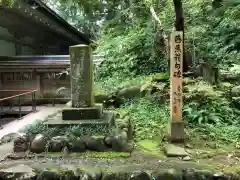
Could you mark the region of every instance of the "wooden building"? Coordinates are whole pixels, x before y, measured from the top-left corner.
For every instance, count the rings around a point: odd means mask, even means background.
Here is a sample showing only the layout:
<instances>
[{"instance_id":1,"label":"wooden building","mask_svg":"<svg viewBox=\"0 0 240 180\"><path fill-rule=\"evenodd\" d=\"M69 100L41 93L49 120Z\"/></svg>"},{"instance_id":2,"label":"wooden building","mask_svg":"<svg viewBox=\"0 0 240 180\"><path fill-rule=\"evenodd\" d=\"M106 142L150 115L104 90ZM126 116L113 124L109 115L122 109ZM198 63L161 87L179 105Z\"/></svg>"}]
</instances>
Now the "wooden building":
<instances>
[{"instance_id":1,"label":"wooden building","mask_svg":"<svg viewBox=\"0 0 240 180\"><path fill-rule=\"evenodd\" d=\"M9 8L4 6L0 6L0 56L32 55L46 55L50 54L55 55L64 55L69 54L68 52L69 46L79 44L89 44L90 41L87 35L85 35L70 25L53 11L48 7L40 0L17 0L12 8Z\"/></svg>"},{"instance_id":2,"label":"wooden building","mask_svg":"<svg viewBox=\"0 0 240 180\"><path fill-rule=\"evenodd\" d=\"M70 66L69 61L69 46L79 44L90 44L90 40L87 35L80 32L65 21L48 7L40 0L17 0L12 8L5 7L0 5L0 90L31 90L35 89L39 90L38 97L42 97L47 94L52 94L60 87L70 87L70 80L65 76L57 77L56 75ZM16 93L17 92L7 92L5 91L0 93L0 97L5 97Z\"/></svg>"}]
</instances>

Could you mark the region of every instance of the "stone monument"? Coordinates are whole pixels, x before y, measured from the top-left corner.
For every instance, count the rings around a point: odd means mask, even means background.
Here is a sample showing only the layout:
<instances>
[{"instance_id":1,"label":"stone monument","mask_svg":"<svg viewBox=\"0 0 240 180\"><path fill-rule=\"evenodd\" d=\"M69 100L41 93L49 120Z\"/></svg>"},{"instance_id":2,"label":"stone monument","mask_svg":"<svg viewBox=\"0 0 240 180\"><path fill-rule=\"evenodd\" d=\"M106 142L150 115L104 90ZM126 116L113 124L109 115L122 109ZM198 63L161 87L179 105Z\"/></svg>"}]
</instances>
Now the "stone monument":
<instances>
[{"instance_id":1,"label":"stone monument","mask_svg":"<svg viewBox=\"0 0 240 180\"><path fill-rule=\"evenodd\" d=\"M62 120L70 120L93 119L99 119L101 115L102 108L95 105L93 95L93 60L91 47L86 45L77 45L75 46L71 46L69 50L70 50L70 68L71 90L71 97L72 107L63 109L62 114Z\"/></svg>"},{"instance_id":2,"label":"stone monument","mask_svg":"<svg viewBox=\"0 0 240 180\"><path fill-rule=\"evenodd\" d=\"M63 108L61 115L61 119L56 119L50 120L46 123L49 127L52 126L56 127L59 126L63 127L77 125L82 125L80 126L89 125L94 125L98 124L105 125L113 125L114 121L114 113L103 110L102 104L94 104L93 85L93 59L91 47L87 45L77 45L69 47L70 55L70 69L71 91L71 106Z\"/></svg>"}]
</instances>

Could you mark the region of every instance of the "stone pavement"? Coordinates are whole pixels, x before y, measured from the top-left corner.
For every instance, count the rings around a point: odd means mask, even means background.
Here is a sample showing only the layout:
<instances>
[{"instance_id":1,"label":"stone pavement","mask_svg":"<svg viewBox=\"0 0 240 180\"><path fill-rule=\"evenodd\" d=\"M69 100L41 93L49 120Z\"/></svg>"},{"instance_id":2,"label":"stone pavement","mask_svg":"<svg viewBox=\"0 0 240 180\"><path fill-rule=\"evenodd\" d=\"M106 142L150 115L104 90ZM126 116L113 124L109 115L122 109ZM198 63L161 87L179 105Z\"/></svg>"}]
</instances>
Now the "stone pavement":
<instances>
[{"instance_id":1,"label":"stone pavement","mask_svg":"<svg viewBox=\"0 0 240 180\"><path fill-rule=\"evenodd\" d=\"M37 112L29 113L31 114L26 115L19 119L14 120L16 121L11 121L11 122L3 126L1 127L3 127L0 131L0 139L5 135L10 133L14 133L18 132L28 125L33 123L37 120L44 120L44 118L60 110L65 105L56 105L55 107L49 106L38 106L37 108Z\"/></svg>"},{"instance_id":2,"label":"stone pavement","mask_svg":"<svg viewBox=\"0 0 240 180\"><path fill-rule=\"evenodd\" d=\"M0 139L7 134L16 133L20 131L28 125L33 123L37 121L38 120L44 120L47 116L52 114L60 110L65 105L57 105L54 107L46 105L44 106L39 106L37 107L37 111L24 116L22 118L14 120L7 124L2 126L3 127L0 131ZM4 160L7 155L12 152L13 148L13 142L10 142L0 145L0 162Z\"/></svg>"}]
</instances>

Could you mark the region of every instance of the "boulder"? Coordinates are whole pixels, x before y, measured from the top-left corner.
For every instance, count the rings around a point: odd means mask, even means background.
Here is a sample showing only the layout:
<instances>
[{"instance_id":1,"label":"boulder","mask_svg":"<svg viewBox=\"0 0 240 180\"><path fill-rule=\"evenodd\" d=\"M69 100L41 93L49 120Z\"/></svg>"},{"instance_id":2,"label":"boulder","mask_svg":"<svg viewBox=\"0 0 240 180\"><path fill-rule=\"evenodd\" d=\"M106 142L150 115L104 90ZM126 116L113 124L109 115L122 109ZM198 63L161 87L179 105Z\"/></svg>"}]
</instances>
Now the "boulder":
<instances>
[{"instance_id":1,"label":"boulder","mask_svg":"<svg viewBox=\"0 0 240 180\"><path fill-rule=\"evenodd\" d=\"M17 137L14 141L14 149L13 147L14 152L24 152L28 150L30 142L29 141L29 140L27 136L23 134L20 135L22 136Z\"/></svg>"},{"instance_id":2,"label":"boulder","mask_svg":"<svg viewBox=\"0 0 240 180\"><path fill-rule=\"evenodd\" d=\"M182 171L177 171L174 169L169 169L167 170L165 169L158 171L156 175L155 180L181 180L182 178ZM187 177L186 180L188 180Z\"/></svg>"},{"instance_id":3,"label":"boulder","mask_svg":"<svg viewBox=\"0 0 240 180\"><path fill-rule=\"evenodd\" d=\"M15 140L20 137L24 135L20 133L11 133L4 135L1 139L0 144L4 144Z\"/></svg>"},{"instance_id":4,"label":"boulder","mask_svg":"<svg viewBox=\"0 0 240 180\"><path fill-rule=\"evenodd\" d=\"M115 136L112 140L112 150L118 152L132 152L134 147L133 148L133 143L129 142L126 140L122 139L117 136Z\"/></svg>"},{"instance_id":5,"label":"boulder","mask_svg":"<svg viewBox=\"0 0 240 180\"><path fill-rule=\"evenodd\" d=\"M238 86L236 86L231 89L231 93L232 97L239 97L240 95L240 85Z\"/></svg>"},{"instance_id":6,"label":"boulder","mask_svg":"<svg viewBox=\"0 0 240 180\"><path fill-rule=\"evenodd\" d=\"M136 171L138 172L135 172L130 176L128 180L152 180L152 176L145 172L141 171Z\"/></svg>"},{"instance_id":7,"label":"boulder","mask_svg":"<svg viewBox=\"0 0 240 180\"><path fill-rule=\"evenodd\" d=\"M32 151L30 152L37 153L41 153L45 151L46 141L45 137L43 136L45 135L39 134L38 135L37 134L33 140L32 139L30 150Z\"/></svg>"},{"instance_id":8,"label":"boulder","mask_svg":"<svg viewBox=\"0 0 240 180\"><path fill-rule=\"evenodd\" d=\"M49 142L49 149L47 149L51 152L59 152L66 146L68 146L68 138L65 136L55 136L57 137L53 137Z\"/></svg>"},{"instance_id":9,"label":"boulder","mask_svg":"<svg viewBox=\"0 0 240 180\"><path fill-rule=\"evenodd\" d=\"M203 180L207 179L205 180L210 179L214 179L214 174L212 172L205 170L204 171L202 170L189 169L185 169L182 174L183 178L188 180L203 179ZM220 177L219 179L221 179Z\"/></svg>"},{"instance_id":10,"label":"boulder","mask_svg":"<svg viewBox=\"0 0 240 180\"><path fill-rule=\"evenodd\" d=\"M85 165L78 167L76 171L77 172L77 176L81 178L78 179L83 180L81 179L88 180L100 180L102 176L102 173L100 169L96 167L92 167L84 166Z\"/></svg>"},{"instance_id":11,"label":"boulder","mask_svg":"<svg viewBox=\"0 0 240 180\"><path fill-rule=\"evenodd\" d=\"M168 157L184 157L189 155L185 150L184 148L171 144L166 144L164 147L165 152Z\"/></svg>"},{"instance_id":12,"label":"boulder","mask_svg":"<svg viewBox=\"0 0 240 180\"><path fill-rule=\"evenodd\" d=\"M87 149L94 151L102 152L106 150L106 146L104 144L103 140L99 139L95 139L95 138L88 136L83 137L82 139L84 142Z\"/></svg>"},{"instance_id":13,"label":"boulder","mask_svg":"<svg viewBox=\"0 0 240 180\"><path fill-rule=\"evenodd\" d=\"M12 153L8 155L7 156L8 159L15 160L27 158L28 156L27 152L15 152L13 153Z\"/></svg>"},{"instance_id":14,"label":"boulder","mask_svg":"<svg viewBox=\"0 0 240 180\"><path fill-rule=\"evenodd\" d=\"M84 141L80 139L76 139L78 140L73 140L69 143L69 147L68 147L71 152L83 152L87 149L86 148Z\"/></svg>"},{"instance_id":15,"label":"boulder","mask_svg":"<svg viewBox=\"0 0 240 180\"><path fill-rule=\"evenodd\" d=\"M127 144L128 137L127 132L123 131L119 131L117 135L113 137L112 142L112 149L115 151L120 152L125 151L125 149L124 151L125 147Z\"/></svg>"},{"instance_id":16,"label":"boulder","mask_svg":"<svg viewBox=\"0 0 240 180\"><path fill-rule=\"evenodd\" d=\"M113 137L111 136L106 136L104 139L105 144L109 147L113 147L112 146Z\"/></svg>"},{"instance_id":17,"label":"boulder","mask_svg":"<svg viewBox=\"0 0 240 180\"><path fill-rule=\"evenodd\" d=\"M51 180L49 179L54 180L59 180L60 179L60 175L55 172L47 170L46 170L42 172L41 172L38 177L37 180L49 180L47 179Z\"/></svg>"},{"instance_id":18,"label":"boulder","mask_svg":"<svg viewBox=\"0 0 240 180\"><path fill-rule=\"evenodd\" d=\"M139 97L141 96L141 90L140 92L141 86L132 86L134 87L125 88L118 91L116 96L118 97L116 98L122 98L126 99L130 98Z\"/></svg>"},{"instance_id":19,"label":"boulder","mask_svg":"<svg viewBox=\"0 0 240 180\"><path fill-rule=\"evenodd\" d=\"M5 169L1 169L0 172L0 179L9 180L26 180L35 179L36 177L36 173L35 175L34 169L33 169L30 167L26 165L21 164L19 165L10 167Z\"/></svg>"}]
</instances>

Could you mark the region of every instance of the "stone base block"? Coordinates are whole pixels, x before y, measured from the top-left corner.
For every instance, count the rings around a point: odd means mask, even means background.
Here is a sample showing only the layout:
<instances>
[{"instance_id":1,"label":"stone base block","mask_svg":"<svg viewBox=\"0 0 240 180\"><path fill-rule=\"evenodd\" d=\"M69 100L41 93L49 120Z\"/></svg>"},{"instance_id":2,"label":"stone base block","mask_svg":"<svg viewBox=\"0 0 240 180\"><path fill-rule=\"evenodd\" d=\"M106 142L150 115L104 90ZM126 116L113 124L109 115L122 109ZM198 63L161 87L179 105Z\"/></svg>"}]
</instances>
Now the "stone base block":
<instances>
[{"instance_id":1,"label":"stone base block","mask_svg":"<svg viewBox=\"0 0 240 180\"><path fill-rule=\"evenodd\" d=\"M112 112L104 112L101 117L102 118L96 119L91 119L73 120L62 120L61 115L59 118L59 116L54 118L48 119L44 124L48 125L48 127L62 128L71 127L79 125L82 127L103 126L110 127L115 125L114 118L114 113Z\"/></svg>"},{"instance_id":2,"label":"stone base block","mask_svg":"<svg viewBox=\"0 0 240 180\"><path fill-rule=\"evenodd\" d=\"M96 105L95 107L81 108L66 108L62 109L62 120L79 120L96 119L100 119L102 114L102 106L100 105Z\"/></svg>"},{"instance_id":3,"label":"stone base block","mask_svg":"<svg viewBox=\"0 0 240 180\"><path fill-rule=\"evenodd\" d=\"M184 126L184 122L182 121L171 121L169 125L169 129L168 140L173 143L183 143L185 141Z\"/></svg>"}]
</instances>

